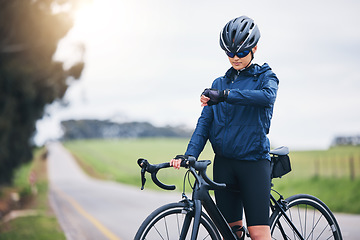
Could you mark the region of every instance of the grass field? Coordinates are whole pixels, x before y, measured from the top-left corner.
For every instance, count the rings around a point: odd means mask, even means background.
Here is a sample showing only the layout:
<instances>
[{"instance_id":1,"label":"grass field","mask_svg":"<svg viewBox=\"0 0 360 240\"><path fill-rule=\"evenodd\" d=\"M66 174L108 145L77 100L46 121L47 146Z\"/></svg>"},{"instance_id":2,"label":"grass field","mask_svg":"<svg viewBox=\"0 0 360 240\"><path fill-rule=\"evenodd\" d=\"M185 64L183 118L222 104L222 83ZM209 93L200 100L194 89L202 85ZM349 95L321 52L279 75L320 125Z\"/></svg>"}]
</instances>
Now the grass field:
<instances>
[{"instance_id":1,"label":"grass field","mask_svg":"<svg viewBox=\"0 0 360 240\"><path fill-rule=\"evenodd\" d=\"M22 210L25 214L29 209L37 214L26 215L6 222L0 223L0 240L49 240L65 240L65 236L62 231L58 223L56 218L52 212L48 202L48 186L46 166L46 160L42 157L43 149L37 149L33 160L29 163L22 165L16 172L13 186L2 187L0 192L2 192L4 197L6 191L18 192L21 198L20 205L16 210ZM28 179L31 172L36 178L33 189L31 186ZM35 186L37 194L34 194Z\"/></svg>"},{"instance_id":2,"label":"grass field","mask_svg":"<svg viewBox=\"0 0 360 240\"><path fill-rule=\"evenodd\" d=\"M293 171L281 179L273 179L274 188L282 193L286 197L299 193L306 193L316 196L325 202L332 210L337 212L360 213L360 162L360 147L350 146L352 147L338 147L323 151L311 151L291 152L290 156L292 164ZM158 163L168 161L176 155L184 153L189 139L157 138L149 138L147 139L117 140L86 140L65 142L64 145L71 151L78 161L81 166L91 175L103 179L112 180L129 184L140 187L140 168L136 165L137 158L144 158L148 159L150 163ZM184 169L178 171L171 169L159 171L160 180L161 178L165 184L175 184L178 190L182 192ZM213 159L213 154L210 146L208 144L199 159ZM157 188L152 182L149 175L147 178L146 188ZM211 176L212 169L210 165L209 176Z\"/></svg>"},{"instance_id":3,"label":"grass field","mask_svg":"<svg viewBox=\"0 0 360 240\"><path fill-rule=\"evenodd\" d=\"M151 163L159 163L168 161L178 154L184 153L187 143L187 139L169 138L153 138L149 139L119 140L88 140L65 142L64 145L71 151L82 167L88 174L94 177L116 181L133 185L140 187L140 169L137 163L137 158L145 158ZM184 168L177 171L172 170L163 170L159 172L159 178L169 184L174 184L182 191ZM204 159L212 159L213 155L208 145L201 156ZM147 176L146 188L159 189L152 182L150 176Z\"/></svg>"}]
</instances>

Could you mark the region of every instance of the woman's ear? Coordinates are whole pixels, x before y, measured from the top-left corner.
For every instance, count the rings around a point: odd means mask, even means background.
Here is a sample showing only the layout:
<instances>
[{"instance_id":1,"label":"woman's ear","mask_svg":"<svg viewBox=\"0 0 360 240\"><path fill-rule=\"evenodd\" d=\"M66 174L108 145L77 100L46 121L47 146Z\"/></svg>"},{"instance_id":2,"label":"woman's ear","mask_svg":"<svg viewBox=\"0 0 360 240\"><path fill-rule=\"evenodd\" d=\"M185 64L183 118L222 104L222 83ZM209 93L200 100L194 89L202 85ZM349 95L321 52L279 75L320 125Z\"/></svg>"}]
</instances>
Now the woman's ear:
<instances>
[{"instance_id":1,"label":"woman's ear","mask_svg":"<svg viewBox=\"0 0 360 240\"><path fill-rule=\"evenodd\" d=\"M253 54L257 51L257 44L252 50Z\"/></svg>"}]
</instances>

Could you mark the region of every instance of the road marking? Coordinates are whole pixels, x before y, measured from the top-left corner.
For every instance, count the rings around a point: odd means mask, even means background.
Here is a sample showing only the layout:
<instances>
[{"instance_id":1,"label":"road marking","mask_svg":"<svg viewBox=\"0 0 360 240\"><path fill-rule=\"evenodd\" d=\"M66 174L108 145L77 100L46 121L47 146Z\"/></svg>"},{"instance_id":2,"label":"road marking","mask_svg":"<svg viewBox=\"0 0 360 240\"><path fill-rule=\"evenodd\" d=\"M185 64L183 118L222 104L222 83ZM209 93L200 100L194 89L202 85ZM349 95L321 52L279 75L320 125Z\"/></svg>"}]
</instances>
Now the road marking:
<instances>
[{"instance_id":1,"label":"road marking","mask_svg":"<svg viewBox=\"0 0 360 240\"><path fill-rule=\"evenodd\" d=\"M54 186L51 186L54 191L60 196L70 203L75 209L76 211L88 220L101 232L110 240L122 240L119 238L109 230L94 217L84 210L78 202L64 192Z\"/></svg>"}]
</instances>

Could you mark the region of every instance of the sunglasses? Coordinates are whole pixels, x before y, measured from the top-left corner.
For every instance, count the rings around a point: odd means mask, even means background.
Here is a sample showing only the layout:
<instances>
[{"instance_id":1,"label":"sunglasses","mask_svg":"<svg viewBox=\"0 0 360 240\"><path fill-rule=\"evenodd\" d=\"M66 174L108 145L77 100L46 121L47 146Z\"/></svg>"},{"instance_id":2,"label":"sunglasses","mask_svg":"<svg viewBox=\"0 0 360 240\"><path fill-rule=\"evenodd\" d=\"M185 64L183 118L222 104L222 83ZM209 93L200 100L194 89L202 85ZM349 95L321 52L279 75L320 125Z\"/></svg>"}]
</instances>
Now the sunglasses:
<instances>
[{"instance_id":1,"label":"sunglasses","mask_svg":"<svg viewBox=\"0 0 360 240\"><path fill-rule=\"evenodd\" d=\"M247 50L245 51L234 53L226 51L225 52L228 57L233 58L235 57L235 55L240 58L246 57L246 56L251 52Z\"/></svg>"}]
</instances>

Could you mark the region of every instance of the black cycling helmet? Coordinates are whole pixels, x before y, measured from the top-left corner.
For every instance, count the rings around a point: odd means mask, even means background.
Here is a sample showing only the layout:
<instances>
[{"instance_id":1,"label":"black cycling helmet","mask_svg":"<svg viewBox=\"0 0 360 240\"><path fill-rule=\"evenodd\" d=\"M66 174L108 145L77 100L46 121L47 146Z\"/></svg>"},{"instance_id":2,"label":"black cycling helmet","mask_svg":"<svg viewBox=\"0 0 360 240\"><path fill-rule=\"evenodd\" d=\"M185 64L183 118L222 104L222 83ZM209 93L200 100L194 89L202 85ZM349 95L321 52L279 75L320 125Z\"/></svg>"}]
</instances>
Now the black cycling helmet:
<instances>
[{"instance_id":1,"label":"black cycling helmet","mask_svg":"<svg viewBox=\"0 0 360 240\"><path fill-rule=\"evenodd\" d=\"M244 51L251 51L257 44L260 38L260 32L257 26L254 22L254 20L246 16L242 16L232 20L228 22L222 30L220 34L220 45L223 50L229 52L236 53Z\"/></svg>"}]
</instances>

